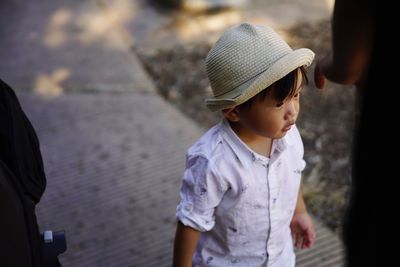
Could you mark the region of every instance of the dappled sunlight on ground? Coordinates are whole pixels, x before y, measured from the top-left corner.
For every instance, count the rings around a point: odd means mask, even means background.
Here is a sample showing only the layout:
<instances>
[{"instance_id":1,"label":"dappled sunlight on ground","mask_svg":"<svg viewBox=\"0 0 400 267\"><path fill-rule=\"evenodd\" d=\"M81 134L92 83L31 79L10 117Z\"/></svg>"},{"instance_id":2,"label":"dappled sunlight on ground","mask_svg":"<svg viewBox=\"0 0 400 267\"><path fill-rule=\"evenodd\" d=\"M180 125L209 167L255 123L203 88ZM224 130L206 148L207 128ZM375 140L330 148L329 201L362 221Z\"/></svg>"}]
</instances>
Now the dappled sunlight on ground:
<instances>
[{"instance_id":1,"label":"dappled sunlight on ground","mask_svg":"<svg viewBox=\"0 0 400 267\"><path fill-rule=\"evenodd\" d=\"M159 5L154 7L153 1L137 0L140 11L129 26L133 33L140 35L141 39L136 41L136 48L140 49L153 48L157 49L161 48L171 47L177 43L183 44L193 42L203 41L213 42L217 39L221 32L233 25L244 21L257 24L268 25L279 31L292 26L301 21L307 22L325 19L331 15L333 4L333 0L326 0L322 1L318 0L307 1L299 0L250 0L241 5L227 9L207 10L200 12L192 12L192 8L186 11L184 6L182 9L170 9ZM199 1L203 3L206 1Z\"/></svg>"},{"instance_id":2,"label":"dappled sunlight on ground","mask_svg":"<svg viewBox=\"0 0 400 267\"><path fill-rule=\"evenodd\" d=\"M242 18L241 13L237 10L228 10L210 15L204 14L195 16L189 15L180 15L176 16L175 20L170 25L166 26L174 28L178 37L182 41L189 41L195 39L203 38L206 33L212 33L219 32L223 30L228 27L241 22Z\"/></svg>"},{"instance_id":3,"label":"dappled sunlight on ground","mask_svg":"<svg viewBox=\"0 0 400 267\"><path fill-rule=\"evenodd\" d=\"M67 33L63 29L67 24L71 22L72 14L71 10L67 9L59 9L50 17L47 29L45 34L43 37L43 44L50 48L54 48L59 46L65 43L67 39Z\"/></svg>"},{"instance_id":4,"label":"dappled sunlight on ground","mask_svg":"<svg viewBox=\"0 0 400 267\"><path fill-rule=\"evenodd\" d=\"M69 69L65 68L60 68L52 72L51 74L39 74L36 79L34 87L34 91L39 94L44 96L51 97L57 96L62 94L64 90L61 84L64 81L69 77L71 73Z\"/></svg>"},{"instance_id":5,"label":"dappled sunlight on ground","mask_svg":"<svg viewBox=\"0 0 400 267\"><path fill-rule=\"evenodd\" d=\"M135 2L127 0L110 1L107 3L104 1L98 0L103 12L98 12L98 9L94 12L86 12L78 18L78 23L83 30L78 39L84 44L89 44L100 40L105 42L105 45L115 49L121 49L121 45L115 45L115 42L108 37L117 31L117 33L124 35L124 38L127 38L127 34L124 29L124 24L134 19L137 10Z\"/></svg>"},{"instance_id":6,"label":"dappled sunlight on ground","mask_svg":"<svg viewBox=\"0 0 400 267\"><path fill-rule=\"evenodd\" d=\"M49 19L46 31L43 37L43 44L49 48L56 48L69 43L75 45L89 46L95 44L104 46L112 49L119 50L124 49L119 43L115 42L115 38L111 38L116 32L120 33L124 31L124 25L133 19L137 10L135 6L134 2L126 0L120 0L107 4L102 1L98 1L100 8L88 6L77 12L66 8L61 8L53 12ZM128 35L125 32L124 36Z\"/></svg>"},{"instance_id":7,"label":"dappled sunlight on ground","mask_svg":"<svg viewBox=\"0 0 400 267\"><path fill-rule=\"evenodd\" d=\"M60 94L69 91L94 90L100 88L118 88L123 91L127 88L132 88L136 78L129 67L135 59L131 58L130 48L133 42L133 35L125 31L124 24L129 24L134 18L138 12L136 1L128 0L111 1L99 0L80 1L76 0L45 1L38 3L30 1L14 0L5 2L1 1L0 15L6 23L0 30L1 35L7 38L2 38L0 56L2 60L0 71L2 78L17 89L32 90L43 93ZM60 72L57 70L69 70Z\"/></svg>"},{"instance_id":8,"label":"dappled sunlight on ground","mask_svg":"<svg viewBox=\"0 0 400 267\"><path fill-rule=\"evenodd\" d=\"M15 0L6 5L6 9L0 9L0 16L9 15L7 27L2 27L1 32L2 36L9 36L1 41L1 56L3 61L0 70L1 76L17 89L33 90L42 94L56 95L71 91L114 89L123 90L133 89L132 85L137 83L131 64L137 64L136 59L132 59L131 48L134 42L133 35L124 27L132 22L139 12L137 2L132 0L120 0L110 1L106 0L72 1L66 0L56 1L48 1L39 5L32 2L24 2L20 0Z\"/></svg>"}]
</instances>

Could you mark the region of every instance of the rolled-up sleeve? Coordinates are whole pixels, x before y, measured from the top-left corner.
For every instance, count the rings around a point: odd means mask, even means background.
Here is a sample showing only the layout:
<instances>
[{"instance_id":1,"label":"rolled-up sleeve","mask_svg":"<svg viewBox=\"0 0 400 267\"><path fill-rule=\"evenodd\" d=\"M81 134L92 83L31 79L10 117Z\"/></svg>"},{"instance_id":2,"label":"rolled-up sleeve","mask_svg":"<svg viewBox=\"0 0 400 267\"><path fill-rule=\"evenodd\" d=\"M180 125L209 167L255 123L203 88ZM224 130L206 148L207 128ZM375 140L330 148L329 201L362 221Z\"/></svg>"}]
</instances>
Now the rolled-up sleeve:
<instances>
[{"instance_id":1,"label":"rolled-up sleeve","mask_svg":"<svg viewBox=\"0 0 400 267\"><path fill-rule=\"evenodd\" d=\"M226 186L221 177L215 170L211 162L203 155L194 155L186 157L186 166L182 180L182 183L180 193L181 200L177 207L176 218L185 225L202 232L211 230L215 224L214 211L220 202L226 190Z\"/></svg>"}]
</instances>

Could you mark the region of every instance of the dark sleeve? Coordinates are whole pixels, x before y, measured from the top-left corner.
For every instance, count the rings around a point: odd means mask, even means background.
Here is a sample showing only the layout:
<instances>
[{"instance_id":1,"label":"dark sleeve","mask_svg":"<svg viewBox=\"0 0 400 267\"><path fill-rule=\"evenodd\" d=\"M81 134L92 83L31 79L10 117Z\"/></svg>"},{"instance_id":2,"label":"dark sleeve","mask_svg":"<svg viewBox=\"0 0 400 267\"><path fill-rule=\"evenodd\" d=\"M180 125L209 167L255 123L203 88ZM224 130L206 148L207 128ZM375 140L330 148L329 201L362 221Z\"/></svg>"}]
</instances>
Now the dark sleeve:
<instances>
[{"instance_id":1,"label":"dark sleeve","mask_svg":"<svg viewBox=\"0 0 400 267\"><path fill-rule=\"evenodd\" d=\"M22 109L15 93L7 84L0 80L0 160L12 171L25 193L29 195L36 204L39 201L46 187L46 180L39 142L35 131L32 125Z\"/></svg>"}]
</instances>

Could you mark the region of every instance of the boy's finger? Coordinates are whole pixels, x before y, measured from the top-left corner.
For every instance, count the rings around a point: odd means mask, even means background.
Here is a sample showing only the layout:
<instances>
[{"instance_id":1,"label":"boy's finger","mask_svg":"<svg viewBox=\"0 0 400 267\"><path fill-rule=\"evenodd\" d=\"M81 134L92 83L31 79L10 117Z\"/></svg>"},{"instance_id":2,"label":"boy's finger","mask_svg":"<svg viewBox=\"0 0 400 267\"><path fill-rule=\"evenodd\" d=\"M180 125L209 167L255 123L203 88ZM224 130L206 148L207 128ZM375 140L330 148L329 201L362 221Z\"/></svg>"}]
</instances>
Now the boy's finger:
<instances>
[{"instance_id":1,"label":"boy's finger","mask_svg":"<svg viewBox=\"0 0 400 267\"><path fill-rule=\"evenodd\" d=\"M302 248L303 239L304 238L299 235L296 239L296 247L298 248Z\"/></svg>"},{"instance_id":2,"label":"boy's finger","mask_svg":"<svg viewBox=\"0 0 400 267\"><path fill-rule=\"evenodd\" d=\"M308 233L308 238L310 246L312 246L315 240L315 233L313 229L310 229Z\"/></svg>"},{"instance_id":3,"label":"boy's finger","mask_svg":"<svg viewBox=\"0 0 400 267\"><path fill-rule=\"evenodd\" d=\"M307 240L303 243L303 248L310 248L310 242L311 241Z\"/></svg>"},{"instance_id":4,"label":"boy's finger","mask_svg":"<svg viewBox=\"0 0 400 267\"><path fill-rule=\"evenodd\" d=\"M310 248L311 246L310 245L310 241L309 240L305 240L303 248Z\"/></svg>"},{"instance_id":5,"label":"boy's finger","mask_svg":"<svg viewBox=\"0 0 400 267\"><path fill-rule=\"evenodd\" d=\"M313 244L315 239L314 238L312 234L308 236L307 237L307 243L306 241L307 248L310 248Z\"/></svg>"}]
</instances>

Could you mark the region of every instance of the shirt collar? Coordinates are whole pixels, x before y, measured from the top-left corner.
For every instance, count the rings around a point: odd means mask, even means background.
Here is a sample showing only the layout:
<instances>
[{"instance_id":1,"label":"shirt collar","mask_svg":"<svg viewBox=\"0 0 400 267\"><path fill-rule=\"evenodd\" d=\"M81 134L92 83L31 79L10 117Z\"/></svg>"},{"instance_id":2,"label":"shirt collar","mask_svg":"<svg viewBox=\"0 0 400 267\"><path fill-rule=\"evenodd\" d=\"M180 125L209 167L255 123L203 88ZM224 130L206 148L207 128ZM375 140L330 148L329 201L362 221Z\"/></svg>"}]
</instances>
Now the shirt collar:
<instances>
[{"instance_id":1,"label":"shirt collar","mask_svg":"<svg viewBox=\"0 0 400 267\"><path fill-rule=\"evenodd\" d=\"M228 121L224 117L221 123L221 127L223 130L223 134L224 138L231 147L238 159L242 162L250 163L258 160L264 163L268 163L271 159L259 154L254 151L238 137L236 133L232 129ZM272 161L275 161L283 151L293 144L293 140L289 131L283 138L279 139L273 139L271 158Z\"/></svg>"}]
</instances>

